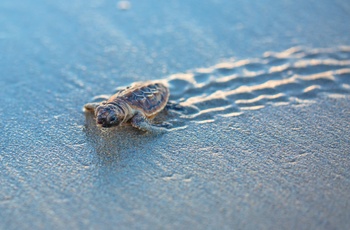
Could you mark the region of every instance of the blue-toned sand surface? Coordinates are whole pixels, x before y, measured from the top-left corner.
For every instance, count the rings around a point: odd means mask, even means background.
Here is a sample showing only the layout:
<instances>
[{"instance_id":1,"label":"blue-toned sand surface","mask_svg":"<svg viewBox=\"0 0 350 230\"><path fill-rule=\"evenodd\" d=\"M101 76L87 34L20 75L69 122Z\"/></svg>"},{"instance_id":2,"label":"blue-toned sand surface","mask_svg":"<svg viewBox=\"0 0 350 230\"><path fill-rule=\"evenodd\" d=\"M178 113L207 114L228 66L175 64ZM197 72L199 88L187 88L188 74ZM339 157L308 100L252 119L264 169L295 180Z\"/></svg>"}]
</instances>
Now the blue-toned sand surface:
<instances>
[{"instance_id":1,"label":"blue-toned sand surface","mask_svg":"<svg viewBox=\"0 0 350 230\"><path fill-rule=\"evenodd\" d=\"M350 1L267 1L250 2L241 0L176 1L38 0L29 1L1 0L0 6L0 229L350 229L350 39ZM173 126L169 132L159 135L143 132L130 127L103 129L97 127L92 113L83 113L84 104L98 99L100 95L111 95L118 89L135 81L160 80L169 86L171 93L170 100L183 109L163 111L154 122L170 122Z\"/></svg>"}]
</instances>

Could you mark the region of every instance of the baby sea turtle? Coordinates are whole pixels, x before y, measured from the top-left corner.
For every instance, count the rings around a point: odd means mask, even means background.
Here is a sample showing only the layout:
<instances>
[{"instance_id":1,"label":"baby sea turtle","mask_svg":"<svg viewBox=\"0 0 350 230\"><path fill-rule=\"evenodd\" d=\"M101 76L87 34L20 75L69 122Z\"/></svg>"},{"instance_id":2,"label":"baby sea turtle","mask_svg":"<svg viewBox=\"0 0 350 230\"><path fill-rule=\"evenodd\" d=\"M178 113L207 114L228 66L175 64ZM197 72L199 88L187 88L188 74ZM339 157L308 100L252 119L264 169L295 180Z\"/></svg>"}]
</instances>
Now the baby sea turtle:
<instances>
[{"instance_id":1,"label":"baby sea turtle","mask_svg":"<svg viewBox=\"0 0 350 230\"><path fill-rule=\"evenodd\" d=\"M154 118L160 111L162 111L167 104L170 92L167 87L162 83L150 82L145 82L143 83L136 83L126 88L119 91L107 100L99 103L89 103L84 106L85 110L94 112L96 119L96 123L106 128L114 126L118 126L130 123L132 126L144 131L158 131L165 130L163 127L167 125L159 125L157 126L150 123L150 120Z\"/></svg>"}]
</instances>

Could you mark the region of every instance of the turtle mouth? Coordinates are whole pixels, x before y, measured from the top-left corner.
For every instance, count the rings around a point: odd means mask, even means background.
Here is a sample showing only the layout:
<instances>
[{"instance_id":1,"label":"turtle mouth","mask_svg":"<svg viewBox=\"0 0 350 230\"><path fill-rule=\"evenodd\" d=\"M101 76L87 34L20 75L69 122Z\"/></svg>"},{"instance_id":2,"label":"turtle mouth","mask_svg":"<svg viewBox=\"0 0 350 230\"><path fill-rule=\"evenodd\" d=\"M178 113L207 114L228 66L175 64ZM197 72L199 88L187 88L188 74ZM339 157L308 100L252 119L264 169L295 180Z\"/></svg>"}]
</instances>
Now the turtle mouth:
<instances>
[{"instance_id":1,"label":"turtle mouth","mask_svg":"<svg viewBox=\"0 0 350 230\"><path fill-rule=\"evenodd\" d=\"M113 126L114 125L108 124L101 124L101 127L105 128L109 128Z\"/></svg>"},{"instance_id":2,"label":"turtle mouth","mask_svg":"<svg viewBox=\"0 0 350 230\"><path fill-rule=\"evenodd\" d=\"M97 119L97 122L96 122L98 126L100 126L104 128L108 128L112 126L111 124L107 123L105 119Z\"/></svg>"},{"instance_id":3,"label":"turtle mouth","mask_svg":"<svg viewBox=\"0 0 350 230\"><path fill-rule=\"evenodd\" d=\"M106 122L101 121L97 121L97 125L102 127L105 128L109 128L113 126L114 125Z\"/></svg>"},{"instance_id":4,"label":"turtle mouth","mask_svg":"<svg viewBox=\"0 0 350 230\"><path fill-rule=\"evenodd\" d=\"M97 121L97 125L102 127L105 128L110 128L114 126L118 126L120 124L118 123L112 123L101 121Z\"/></svg>"}]
</instances>

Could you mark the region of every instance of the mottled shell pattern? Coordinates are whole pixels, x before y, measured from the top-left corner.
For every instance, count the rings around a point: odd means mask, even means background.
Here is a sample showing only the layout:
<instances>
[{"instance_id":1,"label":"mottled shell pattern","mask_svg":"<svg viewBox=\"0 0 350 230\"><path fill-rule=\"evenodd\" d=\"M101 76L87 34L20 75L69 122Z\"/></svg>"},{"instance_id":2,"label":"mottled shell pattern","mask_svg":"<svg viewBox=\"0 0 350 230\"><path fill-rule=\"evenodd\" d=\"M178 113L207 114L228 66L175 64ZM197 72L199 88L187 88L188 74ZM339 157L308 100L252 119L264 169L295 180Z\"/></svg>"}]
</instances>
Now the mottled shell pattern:
<instances>
[{"instance_id":1,"label":"mottled shell pattern","mask_svg":"<svg viewBox=\"0 0 350 230\"><path fill-rule=\"evenodd\" d=\"M167 87L161 83L148 82L144 83L136 83L118 92L110 98L108 99L107 104L116 100L120 99L128 104L132 109L139 110L144 113L146 117L153 117L165 107L167 103L169 96L169 91Z\"/></svg>"}]
</instances>

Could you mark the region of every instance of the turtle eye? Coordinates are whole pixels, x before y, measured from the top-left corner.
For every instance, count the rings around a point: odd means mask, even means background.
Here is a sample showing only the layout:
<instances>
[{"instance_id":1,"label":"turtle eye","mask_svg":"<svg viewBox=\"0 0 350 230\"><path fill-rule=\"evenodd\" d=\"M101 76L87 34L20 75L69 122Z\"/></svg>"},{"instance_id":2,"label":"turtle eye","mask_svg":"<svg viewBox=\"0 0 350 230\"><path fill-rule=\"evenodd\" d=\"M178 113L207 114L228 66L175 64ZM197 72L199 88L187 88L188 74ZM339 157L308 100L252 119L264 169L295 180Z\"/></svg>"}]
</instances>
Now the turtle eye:
<instances>
[{"instance_id":1,"label":"turtle eye","mask_svg":"<svg viewBox=\"0 0 350 230\"><path fill-rule=\"evenodd\" d=\"M116 118L117 117L113 116L110 118L110 122L112 122L116 120Z\"/></svg>"}]
</instances>

